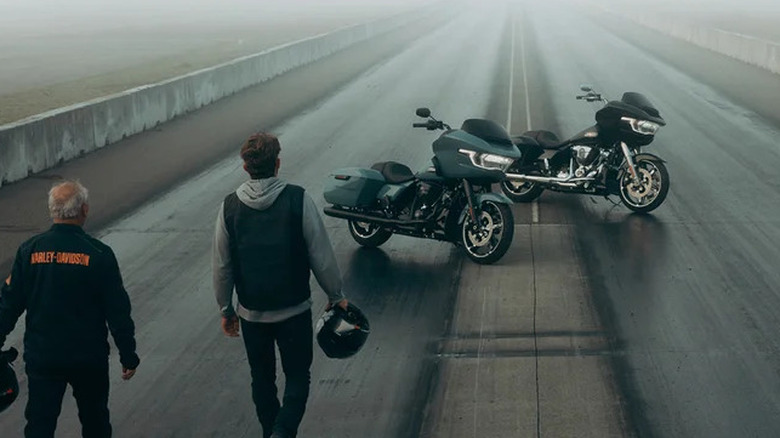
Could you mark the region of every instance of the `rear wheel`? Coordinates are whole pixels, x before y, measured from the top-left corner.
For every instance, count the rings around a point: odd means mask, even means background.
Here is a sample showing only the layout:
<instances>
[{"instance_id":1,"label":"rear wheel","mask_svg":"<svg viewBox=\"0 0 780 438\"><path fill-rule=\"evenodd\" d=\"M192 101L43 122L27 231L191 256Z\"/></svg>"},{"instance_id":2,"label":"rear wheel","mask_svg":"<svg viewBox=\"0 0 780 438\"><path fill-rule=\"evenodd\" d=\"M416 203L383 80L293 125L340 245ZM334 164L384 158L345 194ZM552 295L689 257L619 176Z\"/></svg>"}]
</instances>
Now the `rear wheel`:
<instances>
[{"instance_id":1,"label":"rear wheel","mask_svg":"<svg viewBox=\"0 0 780 438\"><path fill-rule=\"evenodd\" d=\"M519 203L526 203L531 202L540 196L544 190L538 183L525 181L513 181L506 178L501 184L502 192L514 202Z\"/></svg>"},{"instance_id":2,"label":"rear wheel","mask_svg":"<svg viewBox=\"0 0 780 438\"><path fill-rule=\"evenodd\" d=\"M668 171L661 160L641 159L634 164L638 175L637 181L634 181L629 171L624 171L620 178L620 197L623 203L630 209L636 212L645 213L652 211L662 204L667 196L670 184Z\"/></svg>"},{"instance_id":3,"label":"rear wheel","mask_svg":"<svg viewBox=\"0 0 780 438\"><path fill-rule=\"evenodd\" d=\"M387 241L392 236L391 232L383 228L378 225L365 222L353 221L348 221L348 227L351 235L357 243L363 246L373 248L378 247Z\"/></svg>"},{"instance_id":4,"label":"rear wheel","mask_svg":"<svg viewBox=\"0 0 780 438\"><path fill-rule=\"evenodd\" d=\"M475 222L468 211L463 222L461 242L468 257L473 261L480 264L491 264L499 260L508 250L512 242L514 231L514 223L512 211L508 205L491 201L484 201L481 206L481 210Z\"/></svg>"}]
</instances>

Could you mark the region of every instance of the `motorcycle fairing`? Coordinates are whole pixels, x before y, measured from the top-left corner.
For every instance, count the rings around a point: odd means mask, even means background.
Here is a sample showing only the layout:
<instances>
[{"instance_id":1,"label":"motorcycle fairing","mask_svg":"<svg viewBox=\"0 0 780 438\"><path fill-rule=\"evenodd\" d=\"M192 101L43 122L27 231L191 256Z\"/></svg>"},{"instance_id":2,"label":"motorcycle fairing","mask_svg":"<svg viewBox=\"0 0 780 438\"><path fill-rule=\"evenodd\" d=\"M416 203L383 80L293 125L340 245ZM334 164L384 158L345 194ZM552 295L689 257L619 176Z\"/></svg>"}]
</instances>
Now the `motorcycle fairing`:
<instances>
[{"instance_id":1,"label":"motorcycle fairing","mask_svg":"<svg viewBox=\"0 0 780 438\"><path fill-rule=\"evenodd\" d=\"M504 179L504 173L497 169L486 169L474 166L468 156L458 151L463 149L481 153L494 154L516 159L521 157L519 150L512 144L510 139L508 144L500 143L490 143L481 138L462 130L451 130L441 135L433 144L433 150L436 158L435 162L438 173L443 177L449 179L457 179L480 180L490 182L498 182Z\"/></svg>"},{"instance_id":2,"label":"motorcycle fairing","mask_svg":"<svg viewBox=\"0 0 780 438\"><path fill-rule=\"evenodd\" d=\"M497 145L512 146L512 141L505 128L492 120L471 118L466 120L462 123L461 130L484 140L489 143Z\"/></svg>"}]
</instances>

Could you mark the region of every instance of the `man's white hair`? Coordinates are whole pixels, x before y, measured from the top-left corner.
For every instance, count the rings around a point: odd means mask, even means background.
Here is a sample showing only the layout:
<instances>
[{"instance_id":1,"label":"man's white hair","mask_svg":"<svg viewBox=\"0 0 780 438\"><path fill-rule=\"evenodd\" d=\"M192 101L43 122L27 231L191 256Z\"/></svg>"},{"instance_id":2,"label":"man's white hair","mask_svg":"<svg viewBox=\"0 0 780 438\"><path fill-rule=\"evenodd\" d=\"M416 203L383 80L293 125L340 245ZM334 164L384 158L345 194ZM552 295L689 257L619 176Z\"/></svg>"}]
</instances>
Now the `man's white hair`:
<instances>
[{"instance_id":1,"label":"man's white hair","mask_svg":"<svg viewBox=\"0 0 780 438\"><path fill-rule=\"evenodd\" d=\"M82 206L88 202L88 191L79 181L65 181L54 186L49 190L48 204L49 212L52 219L70 219L77 218L81 212Z\"/></svg>"}]
</instances>

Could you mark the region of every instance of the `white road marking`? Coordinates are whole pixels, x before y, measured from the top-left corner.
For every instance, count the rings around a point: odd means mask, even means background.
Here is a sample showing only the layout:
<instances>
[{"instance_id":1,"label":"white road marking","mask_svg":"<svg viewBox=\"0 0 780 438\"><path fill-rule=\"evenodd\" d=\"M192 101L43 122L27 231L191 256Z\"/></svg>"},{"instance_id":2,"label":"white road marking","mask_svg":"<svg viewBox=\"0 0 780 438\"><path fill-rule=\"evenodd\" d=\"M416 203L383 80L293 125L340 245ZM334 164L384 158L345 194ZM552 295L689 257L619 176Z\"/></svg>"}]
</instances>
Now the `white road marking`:
<instances>
[{"instance_id":1,"label":"white road marking","mask_svg":"<svg viewBox=\"0 0 780 438\"><path fill-rule=\"evenodd\" d=\"M528 77L526 64L524 30L524 25L521 31L520 35L521 43L521 57L523 73L523 79L525 95L526 124L526 130L531 130L531 120L530 101L529 96Z\"/></svg>"},{"instance_id":2,"label":"white road marking","mask_svg":"<svg viewBox=\"0 0 780 438\"><path fill-rule=\"evenodd\" d=\"M525 27L523 26L520 33L521 47L521 58L523 74L524 93L525 97L526 126L526 130L532 130L531 120L530 99L529 94L528 77L526 63L524 31ZM539 223L539 206L537 200L534 200L531 207L532 211L532 223ZM513 44L514 42L514 25L513 27ZM512 81L510 81L510 91L512 87Z\"/></svg>"},{"instance_id":3,"label":"white road marking","mask_svg":"<svg viewBox=\"0 0 780 438\"><path fill-rule=\"evenodd\" d=\"M512 117L513 107L514 81L514 67L515 61L514 62L515 47L515 21L513 18L512 23L511 48L510 49L510 78L509 82L508 103L508 109L506 127L507 132L511 134Z\"/></svg>"}]
</instances>

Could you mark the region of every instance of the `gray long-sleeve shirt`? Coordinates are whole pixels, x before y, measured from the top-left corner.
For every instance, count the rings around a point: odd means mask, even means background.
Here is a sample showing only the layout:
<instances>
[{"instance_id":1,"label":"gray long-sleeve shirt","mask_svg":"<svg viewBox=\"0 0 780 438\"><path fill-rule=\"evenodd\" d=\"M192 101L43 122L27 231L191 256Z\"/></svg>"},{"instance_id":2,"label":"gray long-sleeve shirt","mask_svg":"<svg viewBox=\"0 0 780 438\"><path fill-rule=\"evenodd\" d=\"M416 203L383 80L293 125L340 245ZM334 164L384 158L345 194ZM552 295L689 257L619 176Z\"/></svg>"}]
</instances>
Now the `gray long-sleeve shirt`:
<instances>
[{"instance_id":1,"label":"gray long-sleeve shirt","mask_svg":"<svg viewBox=\"0 0 780 438\"><path fill-rule=\"evenodd\" d=\"M303 211L303 234L308 250L310 267L316 279L332 304L343 299L341 274L328 236L321 218L311 197L304 192ZM231 256L229 246L229 236L224 219L224 203L220 208L217 216L212 259L214 289L218 305L223 316L229 316L235 313L232 302L235 284L231 264ZM263 210L271 206L287 184L276 177L247 181L235 191L240 201L251 208ZM291 307L272 311L253 311L245 308L238 303L237 312L243 319L254 322L278 322L299 314L309 309L312 303L310 299Z\"/></svg>"}]
</instances>

